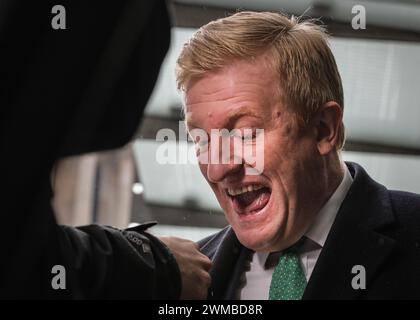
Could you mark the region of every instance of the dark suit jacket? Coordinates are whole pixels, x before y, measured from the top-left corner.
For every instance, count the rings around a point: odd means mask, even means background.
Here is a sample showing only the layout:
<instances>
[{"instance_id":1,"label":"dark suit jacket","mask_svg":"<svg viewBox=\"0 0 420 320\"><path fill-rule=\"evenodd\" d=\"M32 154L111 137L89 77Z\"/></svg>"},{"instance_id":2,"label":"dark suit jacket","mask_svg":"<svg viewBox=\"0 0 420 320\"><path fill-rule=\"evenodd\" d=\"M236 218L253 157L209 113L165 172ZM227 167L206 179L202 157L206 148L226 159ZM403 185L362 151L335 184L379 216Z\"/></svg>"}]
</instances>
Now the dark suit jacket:
<instances>
[{"instance_id":1,"label":"dark suit jacket","mask_svg":"<svg viewBox=\"0 0 420 320\"><path fill-rule=\"evenodd\" d=\"M370 178L363 168L354 163L346 163L354 179L353 183L339 210L304 293L303 299L420 299L420 195L398 191L391 191ZM240 244L232 228L229 226L218 233L200 241L201 251L212 259L213 267L211 271L212 285L209 291L209 299L236 299L235 293L240 283L240 278L243 273L250 250ZM356 265L363 265L366 271L366 289L353 290L352 283L353 275L352 268Z\"/></svg>"}]
</instances>

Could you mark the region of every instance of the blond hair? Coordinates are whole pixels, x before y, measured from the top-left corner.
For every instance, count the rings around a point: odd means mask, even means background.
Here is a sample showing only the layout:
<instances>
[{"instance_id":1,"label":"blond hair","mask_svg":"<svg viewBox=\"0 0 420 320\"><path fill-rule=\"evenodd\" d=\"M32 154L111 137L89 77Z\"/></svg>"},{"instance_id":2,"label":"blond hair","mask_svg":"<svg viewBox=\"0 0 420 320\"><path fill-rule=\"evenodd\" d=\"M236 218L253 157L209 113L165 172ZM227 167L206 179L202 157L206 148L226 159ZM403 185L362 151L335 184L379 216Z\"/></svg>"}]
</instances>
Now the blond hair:
<instances>
[{"instance_id":1,"label":"blond hair","mask_svg":"<svg viewBox=\"0 0 420 320\"><path fill-rule=\"evenodd\" d=\"M243 11L222 19L215 20L200 28L184 46L177 62L177 79L178 89L186 91L191 80L199 79L207 72L216 71L239 59L252 59L266 53L270 56L273 66L277 70L280 81L282 96L286 105L293 109L301 123L307 124L318 109L327 102L332 100L338 103L343 111L344 105L343 90L341 80L334 57L328 45L328 36L322 26L316 24L312 21L301 21L295 17L288 17L282 14L270 12L255 12ZM336 148L341 149L344 144L344 124L341 123Z\"/></svg>"}]
</instances>

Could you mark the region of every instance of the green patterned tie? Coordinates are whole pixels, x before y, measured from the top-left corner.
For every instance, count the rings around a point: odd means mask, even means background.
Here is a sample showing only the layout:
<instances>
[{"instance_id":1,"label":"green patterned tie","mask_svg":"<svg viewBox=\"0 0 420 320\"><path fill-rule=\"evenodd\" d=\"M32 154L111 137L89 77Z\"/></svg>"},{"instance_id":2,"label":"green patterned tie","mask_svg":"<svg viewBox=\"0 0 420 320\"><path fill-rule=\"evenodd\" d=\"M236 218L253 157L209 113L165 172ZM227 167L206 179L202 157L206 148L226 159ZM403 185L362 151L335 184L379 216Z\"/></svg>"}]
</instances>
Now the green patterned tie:
<instances>
[{"instance_id":1,"label":"green patterned tie","mask_svg":"<svg viewBox=\"0 0 420 320\"><path fill-rule=\"evenodd\" d=\"M274 271L270 285L269 300L299 300L302 298L306 285L306 279L302 269L299 256L296 252L298 246L294 246L289 249L284 251L284 252L280 258L279 262Z\"/></svg>"}]
</instances>

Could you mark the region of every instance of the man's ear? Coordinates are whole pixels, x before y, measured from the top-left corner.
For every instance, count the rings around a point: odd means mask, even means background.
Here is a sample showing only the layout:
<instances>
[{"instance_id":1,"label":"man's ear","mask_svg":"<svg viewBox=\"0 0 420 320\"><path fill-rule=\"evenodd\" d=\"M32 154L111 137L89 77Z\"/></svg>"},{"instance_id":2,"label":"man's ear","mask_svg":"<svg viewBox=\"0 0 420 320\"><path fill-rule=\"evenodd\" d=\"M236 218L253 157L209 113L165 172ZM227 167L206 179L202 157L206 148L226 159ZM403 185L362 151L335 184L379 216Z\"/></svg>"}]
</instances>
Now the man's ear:
<instances>
[{"instance_id":1,"label":"man's ear","mask_svg":"<svg viewBox=\"0 0 420 320\"><path fill-rule=\"evenodd\" d=\"M339 137L339 129L342 122L343 114L342 110L339 104L334 101L329 101L322 106L318 111L315 118L315 123L317 134L317 144L318 150L321 155L327 155L332 151L336 149L336 144Z\"/></svg>"}]
</instances>

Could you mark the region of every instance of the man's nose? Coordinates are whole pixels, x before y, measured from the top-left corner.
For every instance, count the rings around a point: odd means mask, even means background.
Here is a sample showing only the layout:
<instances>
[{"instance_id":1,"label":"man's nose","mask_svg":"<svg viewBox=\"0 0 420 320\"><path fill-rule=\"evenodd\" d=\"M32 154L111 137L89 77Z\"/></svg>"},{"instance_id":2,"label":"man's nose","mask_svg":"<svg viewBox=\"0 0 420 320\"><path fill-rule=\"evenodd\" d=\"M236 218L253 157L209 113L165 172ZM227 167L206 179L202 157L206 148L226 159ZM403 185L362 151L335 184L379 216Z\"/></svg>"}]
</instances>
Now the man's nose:
<instances>
[{"instance_id":1,"label":"man's nose","mask_svg":"<svg viewBox=\"0 0 420 320\"><path fill-rule=\"evenodd\" d=\"M217 164L209 163L207 167L207 177L209 181L213 183L217 183L227 179L234 176L240 175L241 172L243 167L242 164L234 164L236 163L228 164Z\"/></svg>"},{"instance_id":2,"label":"man's nose","mask_svg":"<svg viewBox=\"0 0 420 320\"><path fill-rule=\"evenodd\" d=\"M210 151L211 154L207 168L207 177L210 182L215 183L220 182L226 179L233 178L240 175L243 170L243 160L241 156L236 155L232 147L231 153L227 155L222 155L221 149L217 148Z\"/></svg>"}]
</instances>

